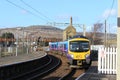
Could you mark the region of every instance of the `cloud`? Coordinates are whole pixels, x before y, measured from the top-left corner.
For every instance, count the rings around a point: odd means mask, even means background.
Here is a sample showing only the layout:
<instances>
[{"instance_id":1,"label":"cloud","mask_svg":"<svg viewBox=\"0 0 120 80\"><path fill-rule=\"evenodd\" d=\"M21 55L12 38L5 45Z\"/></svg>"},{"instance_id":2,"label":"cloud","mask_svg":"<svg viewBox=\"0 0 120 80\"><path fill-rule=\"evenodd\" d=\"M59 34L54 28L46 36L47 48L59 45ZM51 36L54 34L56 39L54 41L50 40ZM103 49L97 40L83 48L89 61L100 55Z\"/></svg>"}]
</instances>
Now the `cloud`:
<instances>
[{"instance_id":1,"label":"cloud","mask_svg":"<svg viewBox=\"0 0 120 80\"><path fill-rule=\"evenodd\" d=\"M116 16L117 14L117 13L116 9L112 9L111 11L111 9L107 9L107 11L106 9L102 15L103 18L106 18L110 16Z\"/></svg>"}]
</instances>

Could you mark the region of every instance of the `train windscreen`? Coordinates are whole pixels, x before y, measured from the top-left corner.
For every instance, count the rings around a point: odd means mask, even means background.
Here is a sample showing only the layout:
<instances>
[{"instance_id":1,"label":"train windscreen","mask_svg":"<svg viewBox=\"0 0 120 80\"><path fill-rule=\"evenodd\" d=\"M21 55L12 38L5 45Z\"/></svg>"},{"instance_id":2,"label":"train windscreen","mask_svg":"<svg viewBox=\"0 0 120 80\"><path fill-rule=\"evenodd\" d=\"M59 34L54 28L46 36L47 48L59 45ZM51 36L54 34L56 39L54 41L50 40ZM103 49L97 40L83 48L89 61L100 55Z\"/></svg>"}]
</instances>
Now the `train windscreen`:
<instances>
[{"instance_id":1,"label":"train windscreen","mask_svg":"<svg viewBox=\"0 0 120 80\"><path fill-rule=\"evenodd\" d=\"M70 45L69 48L70 46L70 51L75 52L85 52L89 50L89 42L87 41L72 41L68 44Z\"/></svg>"}]
</instances>

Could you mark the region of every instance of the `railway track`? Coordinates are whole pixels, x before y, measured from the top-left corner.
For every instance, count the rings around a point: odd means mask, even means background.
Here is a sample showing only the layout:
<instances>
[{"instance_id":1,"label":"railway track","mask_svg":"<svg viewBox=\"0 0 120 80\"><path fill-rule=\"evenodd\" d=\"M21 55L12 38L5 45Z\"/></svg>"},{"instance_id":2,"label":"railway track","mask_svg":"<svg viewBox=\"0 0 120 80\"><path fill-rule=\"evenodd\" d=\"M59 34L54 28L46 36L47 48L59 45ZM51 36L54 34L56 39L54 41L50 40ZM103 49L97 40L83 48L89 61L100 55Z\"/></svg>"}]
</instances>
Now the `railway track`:
<instances>
[{"instance_id":1,"label":"railway track","mask_svg":"<svg viewBox=\"0 0 120 80\"><path fill-rule=\"evenodd\" d=\"M59 79L60 80L75 80L78 76L82 75L85 71L86 70L80 69L71 69L70 73L67 74Z\"/></svg>"},{"instance_id":2,"label":"railway track","mask_svg":"<svg viewBox=\"0 0 120 80\"><path fill-rule=\"evenodd\" d=\"M67 58L64 56L59 55L61 54L49 54L49 63L48 61L45 65L38 67L38 68L28 72L20 75L21 76L14 77L16 78L10 80L74 80L79 76L85 72L85 70L83 69L74 69L70 68L67 62L68 62Z\"/></svg>"},{"instance_id":3,"label":"railway track","mask_svg":"<svg viewBox=\"0 0 120 80\"><path fill-rule=\"evenodd\" d=\"M53 72L48 75L47 75L44 77L40 77L36 80L74 80L79 76L85 72L85 70L83 69L74 69L70 68L67 62L68 61L66 57L64 56L62 56L58 54L51 54L61 59L62 62L60 66Z\"/></svg>"},{"instance_id":4,"label":"railway track","mask_svg":"<svg viewBox=\"0 0 120 80\"><path fill-rule=\"evenodd\" d=\"M49 73L49 72L53 70L59 66L61 62L60 59L57 58L51 55L47 56L49 57L49 62L48 62L42 66L38 67L38 68L33 70L26 73L24 73L11 79L12 80L35 80L40 77L43 76L44 76Z\"/></svg>"}]
</instances>

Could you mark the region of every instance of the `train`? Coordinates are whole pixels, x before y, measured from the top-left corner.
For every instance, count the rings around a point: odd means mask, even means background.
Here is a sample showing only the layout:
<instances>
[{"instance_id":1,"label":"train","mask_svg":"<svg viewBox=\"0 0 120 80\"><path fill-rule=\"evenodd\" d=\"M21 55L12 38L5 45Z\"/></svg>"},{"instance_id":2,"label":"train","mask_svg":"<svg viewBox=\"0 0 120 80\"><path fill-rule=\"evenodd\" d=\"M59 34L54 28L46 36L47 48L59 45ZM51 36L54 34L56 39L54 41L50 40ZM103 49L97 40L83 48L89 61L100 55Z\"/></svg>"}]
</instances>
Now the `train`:
<instances>
[{"instance_id":1,"label":"train","mask_svg":"<svg viewBox=\"0 0 120 80\"><path fill-rule=\"evenodd\" d=\"M55 42L49 42L49 47L50 51L59 52L61 52L67 57L68 61L69 65L70 63L70 67L75 68L81 68L81 67L85 68L89 68L90 64L91 66L91 62L90 53L91 55L90 48L90 40L86 37L81 35L77 35L73 37L72 38L65 41Z\"/></svg>"}]
</instances>

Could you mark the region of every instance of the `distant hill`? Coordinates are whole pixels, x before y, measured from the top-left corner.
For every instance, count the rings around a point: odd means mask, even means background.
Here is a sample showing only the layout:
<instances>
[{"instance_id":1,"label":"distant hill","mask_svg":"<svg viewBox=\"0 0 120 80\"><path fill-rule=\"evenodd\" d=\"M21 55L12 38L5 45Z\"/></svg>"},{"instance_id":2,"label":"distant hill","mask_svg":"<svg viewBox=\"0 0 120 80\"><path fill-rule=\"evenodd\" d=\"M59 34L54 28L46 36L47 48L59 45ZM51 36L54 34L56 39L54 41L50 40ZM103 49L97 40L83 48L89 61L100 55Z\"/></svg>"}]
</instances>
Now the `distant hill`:
<instances>
[{"instance_id":1,"label":"distant hill","mask_svg":"<svg viewBox=\"0 0 120 80\"><path fill-rule=\"evenodd\" d=\"M7 32L11 32L15 35L16 39L17 37L21 38L25 37L23 38L29 37L30 39L30 37L34 38L38 38L40 36L46 38L62 38L62 34L63 30L52 26L38 25L30 25L32 26L22 27L8 28L2 29L4 28L0 29L0 35L3 35L1 34Z\"/></svg>"},{"instance_id":2,"label":"distant hill","mask_svg":"<svg viewBox=\"0 0 120 80\"><path fill-rule=\"evenodd\" d=\"M47 26L43 25L44 26L40 25L31 25L33 26L28 26L28 28L38 29L43 30L47 30L56 31L54 30L60 31L64 31L62 29L51 26Z\"/></svg>"}]
</instances>

